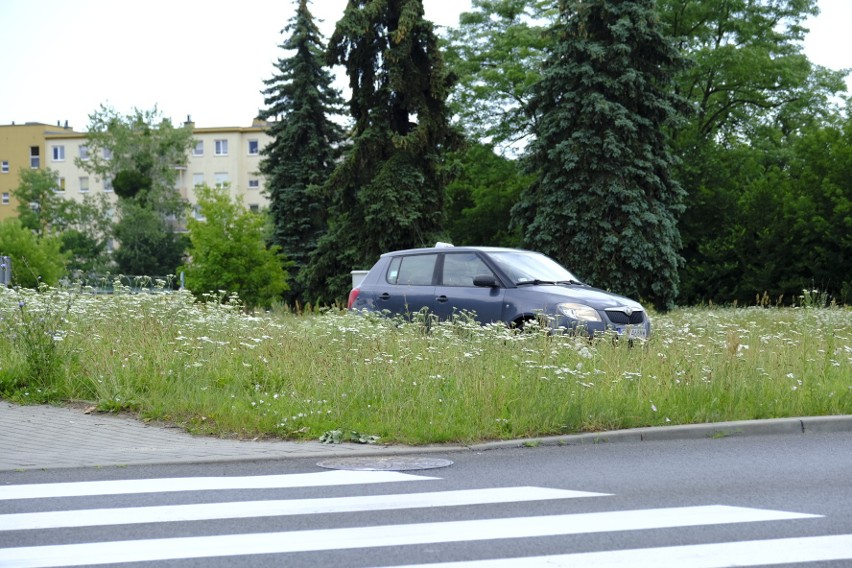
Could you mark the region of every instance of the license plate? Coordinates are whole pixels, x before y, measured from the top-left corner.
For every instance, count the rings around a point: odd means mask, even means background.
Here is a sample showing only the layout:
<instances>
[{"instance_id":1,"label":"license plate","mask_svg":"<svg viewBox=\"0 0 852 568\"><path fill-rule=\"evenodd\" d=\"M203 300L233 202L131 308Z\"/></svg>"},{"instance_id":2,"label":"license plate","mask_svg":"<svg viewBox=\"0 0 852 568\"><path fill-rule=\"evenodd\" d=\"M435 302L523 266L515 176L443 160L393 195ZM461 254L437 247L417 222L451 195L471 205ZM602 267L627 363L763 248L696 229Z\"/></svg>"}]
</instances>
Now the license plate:
<instances>
[{"instance_id":1,"label":"license plate","mask_svg":"<svg viewBox=\"0 0 852 568\"><path fill-rule=\"evenodd\" d=\"M635 326L637 327L621 328L617 328L616 332L620 335L625 335L629 338L634 339L646 339L646 331L644 326Z\"/></svg>"}]
</instances>

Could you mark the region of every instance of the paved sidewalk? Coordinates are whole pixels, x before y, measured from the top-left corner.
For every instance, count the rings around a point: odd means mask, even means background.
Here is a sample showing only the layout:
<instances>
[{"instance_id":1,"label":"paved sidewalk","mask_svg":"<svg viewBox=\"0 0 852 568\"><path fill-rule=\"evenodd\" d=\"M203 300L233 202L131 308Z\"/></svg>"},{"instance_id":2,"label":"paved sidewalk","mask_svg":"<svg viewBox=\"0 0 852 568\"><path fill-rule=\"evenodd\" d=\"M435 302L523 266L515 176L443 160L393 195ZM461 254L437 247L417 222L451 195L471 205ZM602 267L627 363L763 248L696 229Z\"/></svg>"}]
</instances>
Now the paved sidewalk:
<instances>
[{"instance_id":1,"label":"paved sidewalk","mask_svg":"<svg viewBox=\"0 0 852 568\"><path fill-rule=\"evenodd\" d=\"M148 464L189 463L263 460L302 457L322 458L350 456L389 455L470 450L479 451L498 448L539 445L565 445L608 442L627 442L769 434L808 434L822 432L852 432L852 415L796 418L634 429L599 433L483 443L469 446L449 445L422 447L364 445L352 443L326 444L316 442L268 441L239 441L193 436L177 428L144 423L129 417L99 414L87 414L78 409L47 406L19 406L0 400L0 471Z\"/></svg>"},{"instance_id":2,"label":"paved sidewalk","mask_svg":"<svg viewBox=\"0 0 852 568\"><path fill-rule=\"evenodd\" d=\"M105 414L87 414L78 409L48 406L19 406L0 400L0 471L9 470L145 464L186 463L271 459L293 457L362 455L379 450L389 453L381 447L356 444L323 444L318 442L262 441L240 441L190 435L178 428L144 423L131 417Z\"/></svg>"}]
</instances>

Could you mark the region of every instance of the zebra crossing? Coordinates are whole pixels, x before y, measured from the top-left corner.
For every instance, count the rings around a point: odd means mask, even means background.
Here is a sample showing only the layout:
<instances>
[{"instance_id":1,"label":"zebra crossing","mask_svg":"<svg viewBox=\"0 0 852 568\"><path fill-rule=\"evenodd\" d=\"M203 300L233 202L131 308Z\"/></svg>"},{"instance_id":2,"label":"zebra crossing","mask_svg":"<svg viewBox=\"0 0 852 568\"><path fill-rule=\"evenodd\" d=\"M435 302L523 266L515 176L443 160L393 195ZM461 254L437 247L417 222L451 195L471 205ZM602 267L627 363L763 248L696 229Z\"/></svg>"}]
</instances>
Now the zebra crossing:
<instances>
[{"instance_id":1,"label":"zebra crossing","mask_svg":"<svg viewBox=\"0 0 852 568\"><path fill-rule=\"evenodd\" d=\"M585 535L614 532L815 519L821 515L725 505L684 506L596 512L548 514L478 519L429 521L417 517L417 511L484 505L518 505L535 502L567 503L573 499L600 499L612 494L541 487L523 486L451 490L441 488L441 478L390 471L357 471L335 470L315 473L237 477L173 478L0 486L0 566L23 568L96 565L136 562L165 562L193 559L234 558L237 564L241 556L349 551L395 547ZM459 568L651 566L658 568L708 568L842 560L852 560L852 534L573 553L515 558L408 564L404 568ZM148 538L142 524L203 523L211 520L288 518L343 513L379 513L392 511L411 511L410 523L388 524L380 520L367 526ZM287 499L231 500L192 503L40 510L57 499L119 496L124 500L178 492L196 496L202 491L246 490L288 490ZM115 527L140 538L50 544L54 531ZM361 487L380 483L394 489L402 485L415 491L395 491L388 494L317 497L290 496L289 492L328 487ZM15 536L37 534L37 545L15 545ZM29 503L41 503L37 510L26 510Z\"/></svg>"}]
</instances>

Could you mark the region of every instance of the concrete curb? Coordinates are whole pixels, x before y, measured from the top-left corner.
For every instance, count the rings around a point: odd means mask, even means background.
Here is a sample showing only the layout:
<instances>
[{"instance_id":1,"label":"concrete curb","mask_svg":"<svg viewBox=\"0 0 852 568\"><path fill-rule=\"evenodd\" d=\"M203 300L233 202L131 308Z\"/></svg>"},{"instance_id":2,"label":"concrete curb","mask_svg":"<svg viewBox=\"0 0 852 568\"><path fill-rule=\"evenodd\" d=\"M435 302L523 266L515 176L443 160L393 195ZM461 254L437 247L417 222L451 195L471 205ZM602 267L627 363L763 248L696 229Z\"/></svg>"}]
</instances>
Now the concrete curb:
<instances>
[{"instance_id":1,"label":"concrete curb","mask_svg":"<svg viewBox=\"0 0 852 568\"><path fill-rule=\"evenodd\" d=\"M501 448L546 445L571 445L630 442L681 440L686 439L735 437L761 435L800 434L835 432L852 432L852 415L833 415L828 416L785 418L726 422L640 428L573 435L556 436L507 441L489 442L467 446L473 450L483 450Z\"/></svg>"}]
</instances>

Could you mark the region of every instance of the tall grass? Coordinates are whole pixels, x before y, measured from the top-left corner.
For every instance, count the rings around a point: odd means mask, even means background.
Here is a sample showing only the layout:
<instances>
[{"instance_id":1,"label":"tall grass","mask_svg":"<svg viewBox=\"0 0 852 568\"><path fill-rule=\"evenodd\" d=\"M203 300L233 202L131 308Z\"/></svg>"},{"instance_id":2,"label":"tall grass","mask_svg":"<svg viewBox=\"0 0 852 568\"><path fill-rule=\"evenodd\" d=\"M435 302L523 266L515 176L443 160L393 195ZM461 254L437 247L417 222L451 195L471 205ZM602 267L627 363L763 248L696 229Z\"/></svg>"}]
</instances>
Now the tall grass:
<instances>
[{"instance_id":1,"label":"tall grass","mask_svg":"<svg viewBox=\"0 0 852 568\"><path fill-rule=\"evenodd\" d=\"M406 443L461 442L645 426L775 417L852 413L852 309L836 307L756 308L690 308L655 317L653 338L632 346L609 335L593 341L531 329L519 334L498 325L481 327L462 315L453 322L412 322L337 312L296 316L285 313L245 314L236 303L196 303L188 293L133 293L119 286L113 295L87 294L85 289L42 292L0 289L0 396L22 403L86 401L105 411L131 411L143 419L175 422L191 431L229 437L316 439L333 431L379 437L381 441ZM53 372L34 376L26 348L16 338L34 322L21 317L21 302L34 312L68 306L49 336L50 341L64 340L63 349L52 352Z\"/></svg>"}]
</instances>

